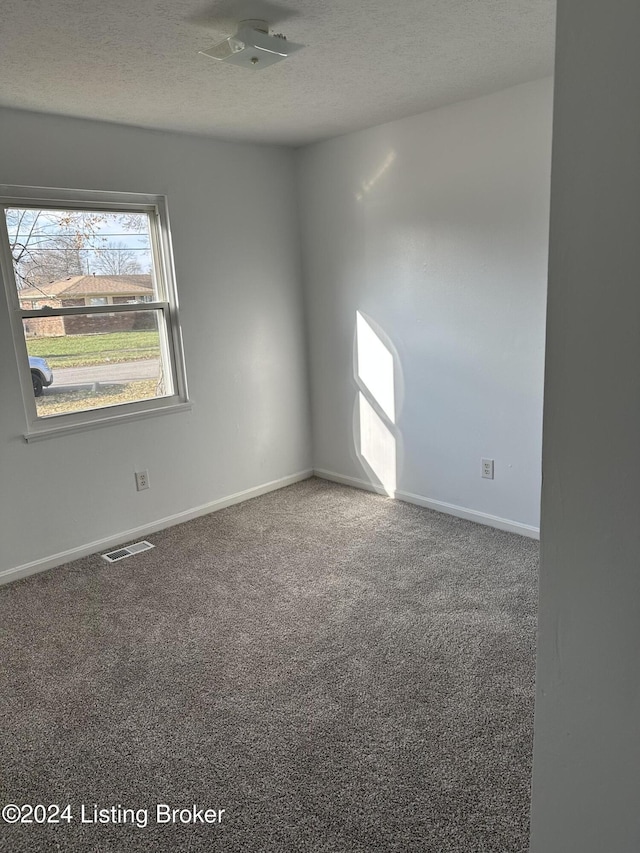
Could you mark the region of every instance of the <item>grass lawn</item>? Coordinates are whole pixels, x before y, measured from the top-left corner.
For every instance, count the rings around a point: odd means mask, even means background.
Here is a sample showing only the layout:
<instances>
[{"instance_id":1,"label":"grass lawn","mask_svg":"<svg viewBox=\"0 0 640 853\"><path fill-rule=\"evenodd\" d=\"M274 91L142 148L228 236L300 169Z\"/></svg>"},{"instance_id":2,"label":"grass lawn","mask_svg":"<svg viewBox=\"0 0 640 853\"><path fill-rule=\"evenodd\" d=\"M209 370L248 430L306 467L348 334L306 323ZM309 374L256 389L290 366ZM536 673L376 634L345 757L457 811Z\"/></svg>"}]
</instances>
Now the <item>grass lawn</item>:
<instances>
[{"instance_id":1,"label":"grass lawn","mask_svg":"<svg viewBox=\"0 0 640 853\"><path fill-rule=\"evenodd\" d=\"M127 331L106 334L72 335L51 337L31 338L27 340L28 355L46 358L53 371L57 368L89 366L99 364L125 362L159 357L159 336L157 331Z\"/></svg>"},{"instance_id":2,"label":"grass lawn","mask_svg":"<svg viewBox=\"0 0 640 853\"><path fill-rule=\"evenodd\" d=\"M147 399L156 398L157 380L139 380L126 384L100 384L96 390L82 389L60 393L56 393L53 386L45 391L44 395L35 399L38 417L43 417L77 411L83 411Z\"/></svg>"}]
</instances>

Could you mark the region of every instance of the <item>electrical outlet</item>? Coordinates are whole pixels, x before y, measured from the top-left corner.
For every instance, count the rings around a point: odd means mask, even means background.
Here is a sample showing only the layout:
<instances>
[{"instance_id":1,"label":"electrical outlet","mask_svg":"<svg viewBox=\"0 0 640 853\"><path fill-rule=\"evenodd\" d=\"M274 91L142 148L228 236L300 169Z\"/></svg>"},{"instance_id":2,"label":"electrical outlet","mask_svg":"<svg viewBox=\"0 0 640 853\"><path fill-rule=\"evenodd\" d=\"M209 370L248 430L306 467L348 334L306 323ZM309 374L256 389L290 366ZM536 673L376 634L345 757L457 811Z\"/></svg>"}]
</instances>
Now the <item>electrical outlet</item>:
<instances>
[{"instance_id":1,"label":"electrical outlet","mask_svg":"<svg viewBox=\"0 0 640 853\"><path fill-rule=\"evenodd\" d=\"M149 489L149 483L148 470L137 472L135 474L136 483L136 487L138 491Z\"/></svg>"},{"instance_id":2,"label":"electrical outlet","mask_svg":"<svg viewBox=\"0 0 640 853\"><path fill-rule=\"evenodd\" d=\"M494 480L494 459L489 459L484 458L481 460L482 470L482 478Z\"/></svg>"}]
</instances>

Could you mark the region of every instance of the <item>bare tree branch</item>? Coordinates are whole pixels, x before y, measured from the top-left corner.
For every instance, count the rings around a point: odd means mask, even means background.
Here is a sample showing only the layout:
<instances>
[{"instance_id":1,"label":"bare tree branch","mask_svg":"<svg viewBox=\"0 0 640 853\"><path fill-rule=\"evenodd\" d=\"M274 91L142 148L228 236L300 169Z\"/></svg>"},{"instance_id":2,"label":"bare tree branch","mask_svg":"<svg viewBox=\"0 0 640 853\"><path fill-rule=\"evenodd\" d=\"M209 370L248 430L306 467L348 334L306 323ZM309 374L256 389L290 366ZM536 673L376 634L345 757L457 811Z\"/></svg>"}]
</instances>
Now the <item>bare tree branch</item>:
<instances>
[{"instance_id":1,"label":"bare tree branch","mask_svg":"<svg viewBox=\"0 0 640 853\"><path fill-rule=\"evenodd\" d=\"M111 275L131 275L140 273L142 269L136 257L135 252L123 242L109 242L106 248L96 250L96 258L93 263L94 269L101 273Z\"/></svg>"}]
</instances>

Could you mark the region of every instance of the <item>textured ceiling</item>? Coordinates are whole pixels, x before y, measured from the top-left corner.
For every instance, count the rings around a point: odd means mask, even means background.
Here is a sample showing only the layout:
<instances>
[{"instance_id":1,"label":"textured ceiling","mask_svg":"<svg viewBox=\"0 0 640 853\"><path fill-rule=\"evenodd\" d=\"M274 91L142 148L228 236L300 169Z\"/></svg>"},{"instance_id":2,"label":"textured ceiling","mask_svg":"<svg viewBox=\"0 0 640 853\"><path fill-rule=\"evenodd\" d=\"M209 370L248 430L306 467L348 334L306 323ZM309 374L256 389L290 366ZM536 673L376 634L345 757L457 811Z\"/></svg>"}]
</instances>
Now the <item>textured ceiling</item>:
<instances>
[{"instance_id":1,"label":"textured ceiling","mask_svg":"<svg viewBox=\"0 0 640 853\"><path fill-rule=\"evenodd\" d=\"M300 145L498 90L553 73L555 0L293 0L284 5L258 0L225 0L209 3L192 0L3 0L0 34L0 105L211 135L221 138ZM214 61L197 53L235 32L235 22L245 18L266 18L274 30L307 47L289 58L260 72Z\"/></svg>"}]
</instances>

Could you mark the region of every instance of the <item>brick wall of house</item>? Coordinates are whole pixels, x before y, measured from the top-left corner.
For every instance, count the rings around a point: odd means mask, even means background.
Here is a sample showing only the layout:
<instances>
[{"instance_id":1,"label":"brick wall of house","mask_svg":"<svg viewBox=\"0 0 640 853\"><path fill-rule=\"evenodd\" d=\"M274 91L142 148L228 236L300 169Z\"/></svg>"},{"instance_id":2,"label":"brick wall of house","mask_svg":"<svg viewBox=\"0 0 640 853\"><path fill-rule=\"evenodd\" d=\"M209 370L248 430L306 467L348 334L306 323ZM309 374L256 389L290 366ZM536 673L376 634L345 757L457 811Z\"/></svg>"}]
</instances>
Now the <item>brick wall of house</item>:
<instances>
[{"instance_id":1,"label":"brick wall of house","mask_svg":"<svg viewBox=\"0 0 640 853\"><path fill-rule=\"evenodd\" d=\"M71 315L64 318L65 333L69 335L91 334L128 331L133 328L134 319L132 315L123 313L108 316L103 314L99 315Z\"/></svg>"},{"instance_id":2,"label":"brick wall of house","mask_svg":"<svg viewBox=\"0 0 640 853\"><path fill-rule=\"evenodd\" d=\"M156 328L155 317L152 311L118 313L106 315L72 315L64 317L64 333L70 335L104 333L138 330Z\"/></svg>"},{"instance_id":3,"label":"brick wall of house","mask_svg":"<svg viewBox=\"0 0 640 853\"><path fill-rule=\"evenodd\" d=\"M65 333L63 318L54 316L52 317L43 317L31 318L24 320L25 334L27 338L38 337L44 337L63 336Z\"/></svg>"}]
</instances>

